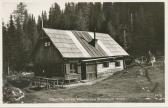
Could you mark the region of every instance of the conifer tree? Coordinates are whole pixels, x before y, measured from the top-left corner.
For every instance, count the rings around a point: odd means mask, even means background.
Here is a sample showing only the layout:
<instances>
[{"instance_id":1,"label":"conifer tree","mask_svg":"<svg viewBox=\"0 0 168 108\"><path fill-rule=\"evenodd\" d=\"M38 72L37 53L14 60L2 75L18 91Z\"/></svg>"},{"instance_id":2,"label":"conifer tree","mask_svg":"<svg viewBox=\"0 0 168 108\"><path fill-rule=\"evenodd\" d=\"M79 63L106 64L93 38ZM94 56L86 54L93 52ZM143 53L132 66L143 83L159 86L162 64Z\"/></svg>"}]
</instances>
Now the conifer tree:
<instances>
[{"instance_id":1,"label":"conifer tree","mask_svg":"<svg viewBox=\"0 0 168 108\"><path fill-rule=\"evenodd\" d=\"M61 24L60 22L61 12L60 7L57 3L53 3L55 4L50 8L49 13L49 17L48 21L49 27L54 28L59 28Z\"/></svg>"}]
</instances>

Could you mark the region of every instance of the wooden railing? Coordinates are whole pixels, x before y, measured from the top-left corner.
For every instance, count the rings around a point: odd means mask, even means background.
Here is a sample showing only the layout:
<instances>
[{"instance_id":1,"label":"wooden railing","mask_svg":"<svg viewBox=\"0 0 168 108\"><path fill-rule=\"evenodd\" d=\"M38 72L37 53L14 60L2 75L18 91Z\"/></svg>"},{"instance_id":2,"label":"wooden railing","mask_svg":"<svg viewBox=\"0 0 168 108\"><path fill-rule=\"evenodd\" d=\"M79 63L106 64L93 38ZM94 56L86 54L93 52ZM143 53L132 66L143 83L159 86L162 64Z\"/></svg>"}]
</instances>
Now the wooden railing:
<instances>
[{"instance_id":1,"label":"wooden railing","mask_svg":"<svg viewBox=\"0 0 168 108\"><path fill-rule=\"evenodd\" d=\"M34 77L34 73L32 72L24 72L14 75L10 75L6 76L7 80L16 80L24 78L29 79L33 78Z\"/></svg>"},{"instance_id":2,"label":"wooden railing","mask_svg":"<svg viewBox=\"0 0 168 108\"><path fill-rule=\"evenodd\" d=\"M76 74L75 73L71 74L66 74L65 77L58 77L48 78L40 76L33 77L35 78L32 80L32 86L39 87L45 87L46 89L59 87L63 87L64 84L70 84L71 81L75 81L80 80L80 74Z\"/></svg>"},{"instance_id":3,"label":"wooden railing","mask_svg":"<svg viewBox=\"0 0 168 108\"><path fill-rule=\"evenodd\" d=\"M80 79L80 74L66 74L65 76L65 80L76 80Z\"/></svg>"},{"instance_id":4,"label":"wooden railing","mask_svg":"<svg viewBox=\"0 0 168 108\"><path fill-rule=\"evenodd\" d=\"M64 78L62 77L47 78L45 77L38 76L34 77L34 79L32 81L32 86L39 87L45 87L46 89L59 87L63 87L64 82Z\"/></svg>"}]
</instances>

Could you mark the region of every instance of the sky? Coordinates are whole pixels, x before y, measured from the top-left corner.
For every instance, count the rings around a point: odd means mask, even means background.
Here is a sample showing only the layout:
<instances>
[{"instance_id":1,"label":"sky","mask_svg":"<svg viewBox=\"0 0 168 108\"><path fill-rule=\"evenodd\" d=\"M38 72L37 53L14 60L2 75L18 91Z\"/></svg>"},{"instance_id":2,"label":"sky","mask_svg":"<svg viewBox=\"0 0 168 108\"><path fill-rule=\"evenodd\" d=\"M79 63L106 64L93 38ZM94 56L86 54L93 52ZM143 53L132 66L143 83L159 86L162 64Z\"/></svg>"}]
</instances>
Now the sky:
<instances>
[{"instance_id":1,"label":"sky","mask_svg":"<svg viewBox=\"0 0 168 108\"><path fill-rule=\"evenodd\" d=\"M16 10L17 4L19 4L21 2L25 3L27 5L26 9L29 11L27 12L34 15L36 20L38 19L38 15L41 15L42 11L46 10L47 14L49 12L49 8L56 2L60 7L62 11L65 7L65 3L70 2L93 2L97 1L102 2L107 1L105 0L0 0L0 6L1 10L0 15L3 22L5 22L5 24L9 22L10 14L12 14L13 11ZM111 0L107 0L108 1L112 2L111 1Z\"/></svg>"},{"instance_id":2,"label":"sky","mask_svg":"<svg viewBox=\"0 0 168 108\"><path fill-rule=\"evenodd\" d=\"M10 14L12 14L12 13L16 8L18 3L19 5L19 2L23 2L27 5L26 9L27 7L28 13L29 13L34 15L37 21L38 15L41 15L41 12L44 10L46 10L47 14L49 12L49 8L56 2L59 4L61 9L64 9L65 7L65 2L67 1L55 0L3 0L1 3L2 20L3 21L5 22L5 25L9 20Z\"/></svg>"}]
</instances>

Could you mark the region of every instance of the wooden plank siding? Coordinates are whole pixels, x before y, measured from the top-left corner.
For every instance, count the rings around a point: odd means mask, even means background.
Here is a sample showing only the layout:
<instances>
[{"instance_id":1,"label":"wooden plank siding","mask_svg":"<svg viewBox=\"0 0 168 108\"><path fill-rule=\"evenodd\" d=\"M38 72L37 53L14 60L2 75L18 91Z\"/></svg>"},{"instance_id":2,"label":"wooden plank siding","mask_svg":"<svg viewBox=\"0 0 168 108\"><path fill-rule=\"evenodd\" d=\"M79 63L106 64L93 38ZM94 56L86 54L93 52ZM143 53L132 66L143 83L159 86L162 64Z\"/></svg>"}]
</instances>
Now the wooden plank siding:
<instances>
[{"instance_id":1,"label":"wooden plank siding","mask_svg":"<svg viewBox=\"0 0 168 108\"><path fill-rule=\"evenodd\" d=\"M44 47L44 43L49 40L44 41L44 40L40 43L39 48L36 49L36 51L34 59L35 64L40 64L55 63L63 63L63 59L59 51L54 47L52 43L51 44L51 45L46 47L45 45Z\"/></svg>"},{"instance_id":2,"label":"wooden plank siding","mask_svg":"<svg viewBox=\"0 0 168 108\"><path fill-rule=\"evenodd\" d=\"M123 60L110 60L109 62L108 60L109 66L110 67L105 67L103 66L103 62L98 62L97 65L97 73L98 77L102 75L103 74L111 72L111 73L125 69L124 68L123 64L124 66ZM120 66L117 66L116 67L115 62L119 62L120 64ZM107 62L107 61L106 60L106 62Z\"/></svg>"},{"instance_id":3,"label":"wooden plank siding","mask_svg":"<svg viewBox=\"0 0 168 108\"><path fill-rule=\"evenodd\" d=\"M63 68L63 64L57 63L53 64L49 63L50 64L44 64L46 65L39 64L35 66L35 75L38 76L54 77L64 77Z\"/></svg>"},{"instance_id":4,"label":"wooden plank siding","mask_svg":"<svg viewBox=\"0 0 168 108\"><path fill-rule=\"evenodd\" d=\"M34 60L34 67L35 75L46 76L48 77L57 76L63 77L64 76L63 69L64 71L63 66L63 59L59 51L55 49L55 48L51 42L50 46L44 46L45 42L50 42L48 41L50 40L46 39L42 41L41 41L39 46L36 50Z\"/></svg>"}]
</instances>

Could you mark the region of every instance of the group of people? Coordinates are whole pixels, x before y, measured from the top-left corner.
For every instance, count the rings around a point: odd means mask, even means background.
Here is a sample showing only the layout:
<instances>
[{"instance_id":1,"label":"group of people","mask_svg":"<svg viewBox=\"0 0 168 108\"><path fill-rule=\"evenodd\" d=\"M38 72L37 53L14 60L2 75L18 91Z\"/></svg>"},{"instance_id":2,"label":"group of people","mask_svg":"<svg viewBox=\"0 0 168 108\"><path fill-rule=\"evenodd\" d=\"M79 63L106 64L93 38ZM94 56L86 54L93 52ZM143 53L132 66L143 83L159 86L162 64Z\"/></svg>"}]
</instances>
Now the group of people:
<instances>
[{"instance_id":1,"label":"group of people","mask_svg":"<svg viewBox=\"0 0 168 108\"><path fill-rule=\"evenodd\" d=\"M135 61L136 63L141 64L145 63L149 65L153 66L153 65L156 61L155 56L150 52L152 51L148 51L147 56L145 57L141 57L141 59L137 59L136 57Z\"/></svg>"}]
</instances>

